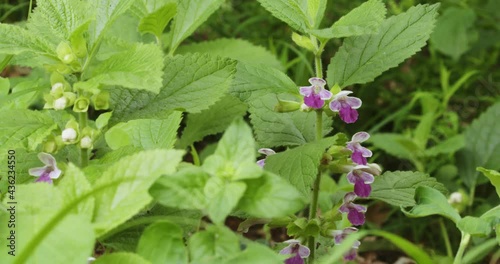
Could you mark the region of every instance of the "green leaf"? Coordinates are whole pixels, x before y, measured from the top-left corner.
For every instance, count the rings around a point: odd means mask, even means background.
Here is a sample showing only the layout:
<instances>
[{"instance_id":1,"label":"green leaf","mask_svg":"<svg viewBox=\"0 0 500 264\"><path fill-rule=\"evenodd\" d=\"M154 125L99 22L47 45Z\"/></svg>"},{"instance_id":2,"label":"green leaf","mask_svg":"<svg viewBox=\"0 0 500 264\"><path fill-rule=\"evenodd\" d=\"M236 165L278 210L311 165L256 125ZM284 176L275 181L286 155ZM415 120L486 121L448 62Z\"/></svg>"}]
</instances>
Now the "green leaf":
<instances>
[{"instance_id":1,"label":"green leaf","mask_svg":"<svg viewBox=\"0 0 500 264\"><path fill-rule=\"evenodd\" d=\"M239 239L233 232L226 227L222 226L208 226L207 230L198 232L189 238L188 245L191 263L216 263L216 261L230 257L240 252Z\"/></svg>"},{"instance_id":2,"label":"green leaf","mask_svg":"<svg viewBox=\"0 0 500 264\"><path fill-rule=\"evenodd\" d=\"M467 186L472 187L476 185L477 179L479 172L475 170L478 167L482 167L494 170L500 170L500 164L497 159L500 155L500 122L498 122L500 115L500 103L496 103L487 110L466 129L464 133L465 141L465 147L463 151L459 152L459 158L457 163L459 167L459 174Z\"/></svg>"},{"instance_id":3,"label":"green leaf","mask_svg":"<svg viewBox=\"0 0 500 264\"><path fill-rule=\"evenodd\" d=\"M8 78L6 78L0 77L0 94L2 97L7 95L9 94L10 86L10 82Z\"/></svg>"},{"instance_id":4,"label":"green leaf","mask_svg":"<svg viewBox=\"0 0 500 264\"><path fill-rule=\"evenodd\" d=\"M413 132L414 136L413 135L413 140L418 147L420 149L424 149L426 148L435 118L435 114L434 112L430 112L422 115L417 126Z\"/></svg>"},{"instance_id":5,"label":"green leaf","mask_svg":"<svg viewBox=\"0 0 500 264\"><path fill-rule=\"evenodd\" d=\"M274 112L274 107L279 103L274 94L268 94L267 96L259 98L259 100L255 100L250 103L249 113L251 113L250 118L255 132L258 145L262 147L289 146L298 146L315 140L315 130L316 114L313 112L303 112L299 111L288 113L280 113ZM323 115L323 136L327 135L332 129L332 118Z\"/></svg>"},{"instance_id":6,"label":"green leaf","mask_svg":"<svg viewBox=\"0 0 500 264\"><path fill-rule=\"evenodd\" d=\"M92 50L96 48L96 44L100 41L100 39L105 31L119 16L127 11L135 0L96 0L95 6L90 7L95 8L96 12L96 17L91 24L89 28L90 41L89 46Z\"/></svg>"},{"instance_id":7,"label":"green leaf","mask_svg":"<svg viewBox=\"0 0 500 264\"><path fill-rule=\"evenodd\" d=\"M204 188L210 177L209 173L204 172L200 167L193 166L181 169L179 172L161 177L154 184L149 191L152 196L162 205L175 208L192 209L196 209L201 210L205 209L208 201L204 193Z\"/></svg>"},{"instance_id":8,"label":"green leaf","mask_svg":"<svg viewBox=\"0 0 500 264\"><path fill-rule=\"evenodd\" d=\"M29 152L23 148L13 148L17 162L16 163L16 185L33 182L37 179L29 174L29 169L44 166L42 162L38 159L38 153L33 152ZM8 175L4 174L3 179L6 179L0 181L0 193L4 194L7 192L9 184L8 179ZM8 159L7 150L4 151L5 155L0 155L0 164L8 164Z\"/></svg>"},{"instance_id":9,"label":"green leaf","mask_svg":"<svg viewBox=\"0 0 500 264\"><path fill-rule=\"evenodd\" d=\"M409 211L403 208L400 209L409 217L423 217L431 215L440 215L445 217L451 220L455 223L458 224L461 218L457 211L449 204L446 197L439 191L430 187L426 186L418 186L415 191L415 200L418 202Z\"/></svg>"},{"instance_id":10,"label":"green leaf","mask_svg":"<svg viewBox=\"0 0 500 264\"><path fill-rule=\"evenodd\" d=\"M93 89L102 85L116 85L128 88L141 89L158 93L162 85L163 54L157 45L149 44L136 44L130 46L124 51L114 55L101 62L93 69L91 73L84 72L84 76L91 76L93 77L83 82L75 84L78 88L89 89Z\"/></svg>"},{"instance_id":11,"label":"green leaf","mask_svg":"<svg viewBox=\"0 0 500 264\"><path fill-rule=\"evenodd\" d=\"M329 28L316 30L310 30L309 32L317 37L325 39L338 38L357 36L368 34L374 34L378 32L381 24L385 18L386 10L385 5L379 0L370 0L365 2L342 17Z\"/></svg>"},{"instance_id":12,"label":"green leaf","mask_svg":"<svg viewBox=\"0 0 500 264\"><path fill-rule=\"evenodd\" d=\"M120 252L116 253L106 254L100 257L95 261L94 260L93 264L150 264L152 263L148 261L142 257L134 253L126 252Z\"/></svg>"},{"instance_id":13,"label":"green leaf","mask_svg":"<svg viewBox=\"0 0 500 264\"><path fill-rule=\"evenodd\" d=\"M0 38L0 54L19 54L23 52L28 52L44 56L48 59L48 63L53 63L59 61L55 52L56 47L52 45L46 40L18 26L7 24L0 24L0 36L10 36Z\"/></svg>"},{"instance_id":14,"label":"green leaf","mask_svg":"<svg viewBox=\"0 0 500 264\"><path fill-rule=\"evenodd\" d=\"M426 174L420 172L400 171L391 172L387 171L383 175L375 177L375 181L372 185L372 191L370 195L370 198L381 200L395 206L400 206L405 207L410 206L414 206L416 203L414 199L415 193L415 189L421 186L426 186L434 188L443 193L447 193L447 189L435 179Z\"/></svg>"},{"instance_id":15,"label":"green leaf","mask_svg":"<svg viewBox=\"0 0 500 264\"><path fill-rule=\"evenodd\" d=\"M91 186L86 177L84 173L77 167L74 164L70 163L67 167L62 178L58 183L58 187L61 191L64 203L64 205L68 205L72 203L80 197L86 193L91 191ZM72 212L81 216L85 219L90 222L93 216L95 199L91 197L79 203L76 207L72 208Z\"/></svg>"},{"instance_id":16,"label":"green leaf","mask_svg":"<svg viewBox=\"0 0 500 264\"><path fill-rule=\"evenodd\" d=\"M421 150L412 139L400 134L386 133L381 133L372 135L369 140L375 147L379 148L392 155L401 158L411 160L415 159L416 156L420 154Z\"/></svg>"},{"instance_id":17,"label":"green leaf","mask_svg":"<svg viewBox=\"0 0 500 264\"><path fill-rule=\"evenodd\" d=\"M94 228L98 237L127 220L135 214L152 200L147 191L157 178L164 174L170 174L174 172L177 165L181 160L183 152L176 150L151 150L137 153L133 155L124 157L109 167L94 184L93 189L95 193L95 206L93 222ZM95 190L103 190L98 192Z\"/></svg>"},{"instance_id":18,"label":"green leaf","mask_svg":"<svg viewBox=\"0 0 500 264\"><path fill-rule=\"evenodd\" d=\"M275 218L288 216L302 209L303 205L302 194L287 181L271 173L265 173L262 177L255 179L250 179L244 180L247 186L247 190L239 202L238 208L244 211L254 217L267 218Z\"/></svg>"},{"instance_id":19,"label":"green leaf","mask_svg":"<svg viewBox=\"0 0 500 264\"><path fill-rule=\"evenodd\" d=\"M472 235L483 236L487 236L491 233L492 229L489 223L482 219L477 217L467 216L465 216L465 217L459 220L457 224L457 226L461 231Z\"/></svg>"},{"instance_id":20,"label":"green leaf","mask_svg":"<svg viewBox=\"0 0 500 264\"><path fill-rule=\"evenodd\" d=\"M163 86L160 90L160 94L147 93L120 88L115 88L110 90L112 97L112 102L115 107L112 120L118 120L123 121L140 118L156 118L164 116L173 110L179 109L186 112L193 113L198 113L217 102L226 92L230 84L233 77L235 66L235 62L229 59L215 58L211 57L207 54L202 55L196 54L191 55L178 55L167 60L163 78Z\"/></svg>"},{"instance_id":21,"label":"green leaf","mask_svg":"<svg viewBox=\"0 0 500 264\"><path fill-rule=\"evenodd\" d=\"M217 177L213 177L208 180L206 185L204 189L204 193L208 201L208 204L206 210L210 218L215 224L222 225L226 217L231 213L238 203L238 202L244 194L246 187L245 183L241 182L226 182L222 179Z\"/></svg>"},{"instance_id":22,"label":"green leaf","mask_svg":"<svg viewBox=\"0 0 500 264\"><path fill-rule=\"evenodd\" d=\"M478 167L477 170L483 173L490 181L490 182L495 188L498 196L500 197L500 172L494 170L490 170L480 167Z\"/></svg>"},{"instance_id":23,"label":"green leaf","mask_svg":"<svg viewBox=\"0 0 500 264\"><path fill-rule=\"evenodd\" d=\"M345 39L341 47L332 59L327 71L327 78L329 86L336 84L345 87L352 84L369 82L373 80L383 72L397 65L418 51L424 46L432 31L435 22L435 18L439 4L432 5L418 5L399 15L391 17L383 22L379 31L377 34L352 37Z\"/></svg>"},{"instance_id":24,"label":"green leaf","mask_svg":"<svg viewBox=\"0 0 500 264\"><path fill-rule=\"evenodd\" d=\"M277 174L289 182L301 192L304 197L309 197L311 188L316 178L321 159L327 148L334 144L338 137L332 137L308 143L302 146L269 156L266 158L265 169Z\"/></svg>"},{"instance_id":25,"label":"green leaf","mask_svg":"<svg viewBox=\"0 0 500 264\"><path fill-rule=\"evenodd\" d=\"M177 3L168 3L163 6L155 11L142 18L141 19L138 28L141 33L150 33L154 35L158 38L160 38L164 30L170 21L175 15L177 11Z\"/></svg>"},{"instance_id":26,"label":"green leaf","mask_svg":"<svg viewBox=\"0 0 500 264\"><path fill-rule=\"evenodd\" d=\"M202 1L192 0L179 0L178 3L177 14L174 19L172 30L172 38L170 46L171 52L175 51L175 50L182 41L193 33L201 24L207 20L209 16L215 12L221 5L225 1L221 0L206 0Z\"/></svg>"},{"instance_id":27,"label":"green leaf","mask_svg":"<svg viewBox=\"0 0 500 264\"><path fill-rule=\"evenodd\" d=\"M232 123L225 132L223 136L219 142L214 154L223 158L227 161L230 161L235 168L242 164L248 162L255 162L256 157L255 152L255 148L252 131L250 127L246 124L242 118L236 118Z\"/></svg>"},{"instance_id":28,"label":"green leaf","mask_svg":"<svg viewBox=\"0 0 500 264\"><path fill-rule=\"evenodd\" d=\"M493 250L498 247L499 243L496 241L497 240L493 238L485 241L483 241L479 244L472 247L468 248L466 253L462 259L462 264L471 264L476 263L481 260L485 258ZM496 229L498 234L499 230L497 229Z\"/></svg>"},{"instance_id":29,"label":"green leaf","mask_svg":"<svg viewBox=\"0 0 500 264\"><path fill-rule=\"evenodd\" d=\"M465 146L465 140L464 135L460 134L446 139L438 144L432 147L427 149L423 152L426 157L432 157L436 156L440 154L450 154L454 153Z\"/></svg>"},{"instance_id":30,"label":"green leaf","mask_svg":"<svg viewBox=\"0 0 500 264\"><path fill-rule=\"evenodd\" d=\"M1 130L0 135L0 149L3 153L5 149L26 148L33 151L57 126L51 118L43 113L38 111L33 111L25 109L18 109L14 110L2 110L2 118L0 118L0 126Z\"/></svg>"},{"instance_id":31,"label":"green leaf","mask_svg":"<svg viewBox=\"0 0 500 264\"><path fill-rule=\"evenodd\" d=\"M156 222L145 229L139 241L137 253L154 264L173 263L188 263L187 249L184 245L183 236L183 230L178 225L165 221Z\"/></svg>"},{"instance_id":32,"label":"green leaf","mask_svg":"<svg viewBox=\"0 0 500 264\"><path fill-rule=\"evenodd\" d=\"M275 94L286 93L294 94L300 96L298 86L284 73L271 67L263 65L255 66L239 63L236 68L237 70L235 77L230 89L230 93L243 101L248 102L256 99L271 93Z\"/></svg>"},{"instance_id":33,"label":"green leaf","mask_svg":"<svg viewBox=\"0 0 500 264\"><path fill-rule=\"evenodd\" d=\"M478 38L478 33L474 28L476 17L474 10L468 8L456 7L453 6L446 9L439 17L435 28L430 38L431 44L440 52L451 57L456 60L467 51L471 48L471 44Z\"/></svg>"},{"instance_id":34,"label":"green leaf","mask_svg":"<svg viewBox=\"0 0 500 264\"><path fill-rule=\"evenodd\" d=\"M177 138L177 133L182 117L182 112L175 111L163 119L139 119L117 124L107 131L105 135L106 142L111 149L115 150L124 146L130 145L144 149L168 148L172 148Z\"/></svg>"},{"instance_id":35,"label":"green leaf","mask_svg":"<svg viewBox=\"0 0 500 264\"><path fill-rule=\"evenodd\" d=\"M315 21L311 21L308 15L307 4L308 1L300 0L258 0L260 4L274 16L279 19L286 23L294 29L303 33L307 33L307 29L312 28Z\"/></svg>"},{"instance_id":36,"label":"green leaf","mask_svg":"<svg viewBox=\"0 0 500 264\"><path fill-rule=\"evenodd\" d=\"M255 45L248 41L241 39L226 39L222 38L211 41L206 41L182 46L177 49L177 54L196 53L208 53L213 56L217 56L229 58L248 64L256 66L263 64L283 71L283 66L276 56L264 48L265 47Z\"/></svg>"},{"instance_id":37,"label":"green leaf","mask_svg":"<svg viewBox=\"0 0 500 264\"><path fill-rule=\"evenodd\" d=\"M245 116L247 106L236 98L230 95L226 95L220 100L214 104L208 109L201 111L203 112L188 115L187 118L186 126L183 131L180 141L180 145L184 148L192 144L201 140L206 136L216 134L224 131L231 123L235 118Z\"/></svg>"},{"instance_id":38,"label":"green leaf","mask_svg":"<svg viewBox=\"0 0 500 264\"><path fill-rule=\"evenodd\" d=\"M276 264L282 264L286 260L286 256L278 254L269 248L265 246L258 243L251 243L247 245L244 251L229 259L223 262L225 264L231 264L235 263L242 264L253 264L257 263Z\"/></svg>"}]
</instances>

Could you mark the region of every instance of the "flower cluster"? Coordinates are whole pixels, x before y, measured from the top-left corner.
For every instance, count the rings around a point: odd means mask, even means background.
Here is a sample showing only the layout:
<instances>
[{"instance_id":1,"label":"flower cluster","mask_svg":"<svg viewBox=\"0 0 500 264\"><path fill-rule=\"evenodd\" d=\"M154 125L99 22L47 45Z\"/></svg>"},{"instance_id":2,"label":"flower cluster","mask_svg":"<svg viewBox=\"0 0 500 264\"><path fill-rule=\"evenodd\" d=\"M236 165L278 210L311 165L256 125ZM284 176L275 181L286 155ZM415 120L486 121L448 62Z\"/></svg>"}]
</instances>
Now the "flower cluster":
<instances>
[{"instance_id":1,"label":"flower cluster","mask_svg":"<svg viewBox=\"0 0 500 264\"><path fill-rule=\"evenodd\" d=\"M332 231L332 234L334 238L334 243L337 245L343 242L348 235L354 233L358 231L356 228L352 227L348 227L342 230L336 230ZM344 259L350 261L350 260L354 260L357 254L357 250L360 245L360 241L355 241L350 250L344 255Z\"/></svg>"},{"instance_id":2,"label":"flower cluster","mask_svg":"<svg viewBox=\"0 0 500 264\"><path fill-rule=\"evenodd\" d=\"M329 103L329 108L334 112L338 112L342 120L347 123L353 123L357 121L358 117L358 113L356 109L361 108L362 102L359 98L347 96L353 92L349 91L341 91L334 96L331 92L325 89L326 81L320 78L314 77L309 79L310 86L299 87L300 94L304 96L304 104L306 108L322 109L326 101L332 99Z\"/></svg>"}]
</instances>

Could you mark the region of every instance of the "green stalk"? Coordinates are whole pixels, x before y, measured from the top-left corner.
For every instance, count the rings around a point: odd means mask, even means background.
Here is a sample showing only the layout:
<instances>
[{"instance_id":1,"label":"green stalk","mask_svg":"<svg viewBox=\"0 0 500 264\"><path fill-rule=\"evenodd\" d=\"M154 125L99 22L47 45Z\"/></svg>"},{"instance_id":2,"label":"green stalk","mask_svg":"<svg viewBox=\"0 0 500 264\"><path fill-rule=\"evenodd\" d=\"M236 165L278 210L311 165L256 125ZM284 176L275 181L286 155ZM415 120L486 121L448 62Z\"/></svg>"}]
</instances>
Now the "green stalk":
<instances>
[{"instance_id":1,"label":"green stalk","mask_svg":"<svg viewBox=\"0 0 500 264\"><path fill-rule=\"evenodd\" d=\"M87 127L87 112L81 112L78 115L79 117L80 134L85 127ZM82 168L86 167L88 164L89 157L88 156L88 149L81 148L81 164L80 164Z\"/></svg>"},{"instance_id":2,"label":"green stalk","mask_svg":"<svg viewBox=\"0 0 500 264\"><path fill-rule=\"evenodd\" d=\"M472 235L462 232L462 236L459 248L455 257L453 264L460 264L462 261L463 256L466 248L470 240L471 236Z\"/></svg>"},{"instance_id":3,"label":"green stalk","mask_svg":"<svg viewBox=\"0 0 500 264\"><path fill-rule=\"evenodd\" d=\"M445 244L447 255L447 256L451 258L453 255L452 250L448 233L445 226L442 218L439 218L439 223L442 235Z\"/></svg>"},{"instance_id":4,"label":"green stalk","mask_svg":"<svg viewBox=\"0 0 500 264\"><path fill-rule=\"evenodd\" d=\"M200 159L197 151L193 144L192 143L190 147L191 149L191 154L193 158L193 161L194 165L199 166L201 165Z\"/></svg>"}]
</instances>

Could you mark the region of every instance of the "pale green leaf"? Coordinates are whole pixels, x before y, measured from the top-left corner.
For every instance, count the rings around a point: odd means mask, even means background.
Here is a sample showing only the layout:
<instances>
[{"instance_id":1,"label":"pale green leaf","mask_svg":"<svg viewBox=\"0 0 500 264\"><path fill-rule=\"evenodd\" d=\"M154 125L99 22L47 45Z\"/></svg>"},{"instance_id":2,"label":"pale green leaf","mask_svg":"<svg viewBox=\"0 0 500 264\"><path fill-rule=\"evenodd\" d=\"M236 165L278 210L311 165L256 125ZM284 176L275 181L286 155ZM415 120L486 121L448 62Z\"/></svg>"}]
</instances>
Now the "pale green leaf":
<instances>
[{"instance_id":1,"label":"pale green leaf","mask_svg":"<svg viewBox=\"0 0 500 264\"><path fill-rule=\"evenodd\" d=\"M188 245L191 263L216 263L221 260L232 256L240 252L240 245L238 237L230 230L224 226L208 226L207 230L198 232L189 238Z\"/></svg>"},{"instance_id":2,"label":"pale green leaf","mask_svg":"<svg viewBox=\"0 0 500 264\"><path fill-rule=\"evenodd\" d=\"M49 64L50 62L54 63L59 61L55 51L56 47L47 41L40 37L32 33L21 27L8 24L0 24L0 36L9 36L0 38L0 53L9 54L19 54L23 52L28 52L47 57Z\"/></svg>"},{"instance_id":3,"label":"pale green leaf","mask_svg":"<svg viewBox=\"0 0 500 264\"><path fill-rule=\"evenodd\" d=\"M186 126L183 131L180 141L182 147L186 147L193 143L201 140L206 136L216 134L224 131L235 118L245 116L247 106L238 99L230 95L227 95L207 109L202 111L203 112L188 115L187 118Z\"/></svg>"},{"instance_id":4,"label":"pale green leaf","mask_svg":"<svg viewBox=\"0 0 500 264\"><path fill-rule=\"evenodd\" d=\"M225 182L225 180L218 177L211 177L207 182L204 189L204 194L208 201L206 211L211 220L216 224L219 225L223 224L226 217L235 209L238 202L243 195L246 189L246 184L242 182Z\"/></svg>"},{"instance_id":5,"label":"pale green leaf","mask_svg":"<svg viewBox=\"0 0 500 264\"><path fill-rule=\"evenodd\" d=\"M465 140L464 135L460 134L455 136L448 138L434 146L425 150L424 154L426 155L424 156L431 157L436 156L440 154L447 154L454 153L465 146Z\"/></svg>"},{"instance_id":6,"label":"pale green leaf","mask_svg":"<svg viewBox=\"0 0 500 264\"><path fill-rule=\"evenodd\" d=\"M183 237L183 230L177 225L173 223L165 221L156 222L145 229L139 241L137 249L137 253L154 264L173 263L183 264L181 263L188 263L188 258L187 249L184 244Z\"/></svg>"},{"instance_id":7,"label":"pale green leaf","mask_svg":"<svg viewBox=\"0 0 500 264\"><path fill-rule=\"evenodd\" d=\"M496 103L487 110L466 129L464 133L465 141L465 147L463 151L459 152L459 162L457 162L459 169L459 174L467 186L472 187L476 185L477 179L479 172L475 170L478 167L482 167L494 170L500 170L500 162L498 162L498 157L500 157L500 122L497 121L500 119L500 103Z\"/></svg>"},{"instance_id":8,"label":"pale green leaf","mask_svg":"<svg viewBox=\"0 0 500 264\"><path fill-rule=\"evenodd\" d=\"M342 46L332 59L327 71L327 78L329 86L337 84L343 87L358 83L365 83L371 81L385 71L396 66L407 58L414 54L424 46L432 31L436 19L437 11L439 4L432 5L418 5L399 15L391 17L383 22L379 31L377 34L368 35L346 38Z\"/></svg>"},{"instance_id":9,"label":"pale green leaf","mask_svg":"<svg viewBox=\"0 0 500 264\"><path fill-rule=\"evenodd\" d=\"M309 32L317 37L325 39L349 37L377 33L385 17L386 11L385 5L379 0L370 0L365 2L356 8L352 10L333 24L330 28L314 30L310 30Z\"/></svg>"},{"instance_id":10,"label":"pale green leaf","mask_svg":"<svg viewBox=\"0 0 500 264\"><path fill-rule=\"evenodd\" d=\"M10 82L8 78L6 78L0 77L0 96L5 96L9 94L10 86Z\"/></svg>"},{"instance_id":11,"label":"pale green leaf","mask_svg":"<svg viewBox=\"0 0 500 264\"><path fill-rule=\"evenodd\" d=\"M182 112L175 111L163 119L138 119L129 121L125 123L120 123L115 125L105 133L105 138L109 147L114 150L124 146L130 145L144 149L167 148L172 148L177 138L177 130L179 127L182 117Z\"/></svg>"},{"instance_id":12,"label":"pale green leaf","mask_svg":"<svg viewBox=\"0 0 500 264\"><path fill-rule=\"evenodd\" d=\"M193 209L202 210L206 208L207 200L204 193L204 188L210 176L208 173L204 172L201 168L194 166L189 166L191 167L181 169L180 171L174 174L167 175L159 178L149 191L152 196L162 205L174 208Z\"/></svg>"},{"instance_id":13,"label":"pale green leaf","mask_svg":"<svg viewBox=\"0 0 500 264\"><path fill-rule=\"evenodd\" d=\"M19 148L26 148L33 151L57 126L51 118L43 113L38 111L15 109L17 110L4 110L0 119L0 150Z\"/></svg>"},{"instance_id":14,"label":"pale green leaf","mask_svg":"<svg viewBox=\"0 0 500 264\"><path fill-rule=\"evenodd\" d=\"M232 264L236 263L241 264L253 264L257 263L274 264L282 264L286 260L286 256L279 254L268 247L262 244L255 242L256 243L251 243L246 246L245 250L233 257L221 263L224 264Z\"/></svg>"},{"instance_id":15,"label":"pale green leaf","mask_svg":"<svg viewBox=\"0 0 500 264\"><path fill-rule=\"evenodd\" d=\"M237 70L232 84L229 91L233 95L237 97L241 100L247 102L268 94L272 93L276 94L285 93L295 94L299 96L299 87L285 74L276 69L263 65L255 66L239 63L236 68Z\"/></svg>"},{"instance_id":16,"label":"pale green leaf","mask_svg":"<svg viewBox=\"0 0 500 264\"><path fill-rule=\"evenodd\" d=\"M466 216L458 221L457 226L460 230L464 232L472 235L483 236L487 236L491 233L492 229L489 223L481 218L469 216Z\"/></svg>"},{"instance_id":17,"label":"pale green leaf","mask_svg":"<svg viewBox=\"0 0 500 264\"><path fill-rule=\"evenodd\" d=\"M448 202L447 198L439 191L433 188L426 186L420 186L415 189L415 196L416 204L409 210L402 208L400 209L409 217L423 217L431 215L441 215L451 220L456 224L462 219L458 213Z\"/></svg>"},{"instance_id":18,"label":"pale green leaf","mask_svg":"<svg viewBox=\"0 0 500 264\"><path fill-rule=\"evenodd\" d=\"M172 31L172 40L170 46L171 52L175 51L175 50L182 41L193 33L201 24L207 20L209 16L215 12L221 5L225 1L221 0L206 0L202 1L192 0L178 0L177 15L175 16Z\"/></svg>"},{"instance_id":19,"label":"pale green leaf","mask_svg":"<svg viewBox=\"0 0 500 264\"><path fill-rule=\"evenodd\" d=\"M91 70L91 73L84 73L84 76L92 76L92 78L80 83L75 84L76 87L90 89L95 88L101 85L117 85L129 88L140 89L158 93L162 84L163 53L157 45L149 44L136 44L129 47L123 52L118 53L99 63L96 67Z\"/></svg>"},{"instance_id":20,"label":"pale green leaf","mask_svg":"<svg viewBox=\"0 0 500 264\"><path fill-rule=\"evenodd\" d=\"M413 140L420 150L421 149L425 149L427 145L429 138L430 133L431 133L435 118L435 113L433 112L429 112L422 115L417 126L413 132Z\"/></svg>"},{"instance_id":21,"label":"pale green leaf","mask_svg":"<svg viewBox=\"0 0 500 264\"><path fill-rule=\"evenodd\" d=\"M170 174L174 172L177 165L181 160L183 152L176 150L151 150L137 153L133 155L124 157L109 167L94 184L93 189L95 193L95 207L93 221L94 230L99 237L113 228L124 222L135 214L152 200L147 191L157 178L164 174Z\"/></svg>"},{"instance_id":22,"label":"pale green leaf","mask_svg":"<svg viewBox=\"0 0 500 264\"><path fill-rule=\"evenodd\" d=\"M96 16L94 21L91 24L89 28L90 41L89 46L92 47L92 50L96 48L96 43L97 45L104 32L119 16L127 11L135 0L96 0L95 6L91 6L91 8L95 8L96 12Z\"/></svg>"},{"instance_id":23,"label":"pale green leaf","mask_svg":"<svg viewBox=\"0 0 500 264\"><path fill-rule=\"evenodd\" d=\"M327 0L307 0L307 12L308 16L311 21L315 21L312 24L313 28L318 28L323 18L327 4Z\"/></svg>"},{"instance_id":24,"label":"pale green leaf","mask_svg":"<svg viewBox=\"0 0 500 264\"><path fill-rule=\"evenodd\" d=\"M228 128L219 142L214 154L223 158L227 161L231 161L234 166L237 166L243 163L248 162L254 162L256 157L255 154L255 147L251 128L244 122L242 118L237 118Z\"/></svg>"},{"instance_id":25,"label":"pale green leaf","mask_svg":"<svg viewBox=\"0 0 500 264\"><path fill-rule=\"evenodd\" d=\"M379 148L392 155L400 158L412 160L418 155L420 155L422 151L416 144L413 140L405 136L400 134L388 133L380 133L372 135L369 140L375 147Z\"/></svg>"},{"instance_id":26,"label":"pale green leaf","mask_svg":"<svg viewBox=\"0 0 500 264\"><path fill-rule=\"evenodd\" d=\"M403 207L415 205L414 195L415 197L415 189L420 186L428 186L437 189L443 193L447 193L447 189L435 179L426 174L420 172L402 171L397 171L393 172L389 171L382 175L374 177L376 178L372 185L372 191L369 198L377 199L396 206L403 206Z\"/></svg>"},{"instance_id":27,"label":"pale green leaf","mask_svg":"<svg viewBox=\"0 0 500 264\"><path fill-rule=\"evenodd\" d=\"M260 4L274 16L279 19L286 23L294 29L303 33L306 33L308 28L309 29L313 27L314 22L310 20L307 9L308 7L307 1L303 0L258 0ZM319 7L318 10L319 13Z\"/></svg>"},{"instance_id":28,"label":"pale green leaf","mask_svg":"<svg viewBox=\"0 0 500 264\"><path fill-rule=\"evenodd\" d=\"M64 205L68 205L73 203L82 196L86 193L91 192L91 186L87 179L85 174L77 167L74 164L70 163L66 168L62 177L58 184L58 187L61 191L64 203ZM82 201L76 206L71 210L72 213L80 215L81 217L90 222L93 216L94 206L95 201L93 197L89 197L89 198Z\"/></svg>"},{"instance_id":29,"label":"pale green leaf","mask_svg":"<svg viewBox=\"0 0 500 264\"><path fill-rule=\"evenodd\" d=\"M155 118L162 117L173 110L177 109L191 113L198 113L215 103L224 95L229 87L232 78L234 74L235 62L229 59L213 58L206 54L203 55L195 54L193 55L179 55L167 60L163 78L163 86L160 90L159 94L148 93L121 88L116 88L109 90L112 94L112 102L115 108L112 119L123 121L140 118Z\"/></svg>"},{"instance_id":30,"label":"pale green leaf","mask_svg":"<svg viewBox=\"0 0 500 264\"><path fill-rule=\"evenodd\" d=\"M262 177L255 179L250 179L244 180L247 186L247 190L239 202L238 207L240 209L254 217L267 218L276 218L291 215L300 210L304 205L301 193L287 181L271 173L265 173Z\"/></svg>"},{"instance_id":31,"label":"pale green leaf","mask_svg":"<svg viewBox=\"0 0 500 264\"><path fill-rule=\"evenodd\" d=\"M21 184L25 183L34 182L37 178L28 174L30 168L42 167L45 165L41 162L38 157L38 153L34 152L29 152L24 148L11 148L15 151L16 165L16 174L15 176L16 184ZM5 174L7 176L3 176L5 180L0 180L0 193L3 194L7 192L9 184L8 180L9 180L8 176ZM5 155L0 155L0 164L7 164L9 155L7 153L8 150L5 150ZM12 178L9 179L12 180Z\"/></svg>"},{"instance_id":32,"label":"pale green leaf","mask_svg":"<svg viewBox=\"0 0 500 264\"><path fill-rule=\"evenodd\" d=\"M316 116L315 112L304 112L298 111L290 113L278 113L274 111L274 107L279 103L274 95L270 94L251 102L249 110L252 125L256 136L257 142L260 147L265 147L269 148L277 146L298 146L315 140L315 128ZM332 129L332 118L323 115L323 136L327 135Z\"/></svg>"},{"instance_id":33,"label":"pale green leaf","mask_svg":"<svg viewBox=\"0 0 500 264\"><path fill-rule=\"evenodd\" d=\"M100 257L95 261L91 263L95 264L150 264L152 263L148 261L139 255L135 254L136 253L124 252L120 252L116 253L106 254Z\"/></svg>"},{"instance_id":34,"label":"pale green leaf","mask_svg":"<svg viewBox=\"0 0 500 264\"><path fill-rule=\"evenodd\" d=\"M213 56L225 57L240 61L246 64L257 65L261 65L263 64L283 71L284 67L274 54L264 48L264 47L255 45L246 40L240 39L222 39L197 43L182 46L177 49L177 54L194 53L209 53Z\"/></svg>"},{"instance_id":35,"label":"pale green leaf","mask_svg":"<svg viewBox=\"0 0 500 264\"><path fill-rule=\"evenodd\" d=\"M142 18L141 19L138 27L140 32L145 33L151 33L159 38L170 21L175 15L177 10L177 3L168 3L164 5L164 6Z\"/></svg>"},{"instance_id":36,"label":"pale green leaf","mask_svg":"<svg viewBox=\"0 0 500 264\"><path fill-rule=\"evenodd\" d=\"M304 197L308 197L312 186L317 176L320 162L326 149L335 143L337 137L331 137L316 141L311 142L299 147L288 150L283 152L268 156L265 163L265 169L277 174L289 182L301 192Z\"/></svg>"},{"instance_id":37,"label":"pale green leaf","mask_svg":"<svg viewBox=\"0 0 500 264\"><path fill-rule=\"evenodd\" d=\"M471 48L471 44L477 39L477 31L474 30L474 25L476 18L474 10L467 8L452 7L446 9L439 17L434 31L431 36L430 41L435 48L442 53L451 57L456 60L463 54Z\"/></svg>"},{"instance_id":38,"label":"pale green leaf","mask_svg":"<svg viewBox=\"0 0 500 264\"><path fill-rule=\"evenodd\" d=\"M498 196L500 197L500 172L494 170L490 170L480 167L478 167L477 170L483 173L490 181L490 182L495 188Z\"/></svg>"}]
</instances>

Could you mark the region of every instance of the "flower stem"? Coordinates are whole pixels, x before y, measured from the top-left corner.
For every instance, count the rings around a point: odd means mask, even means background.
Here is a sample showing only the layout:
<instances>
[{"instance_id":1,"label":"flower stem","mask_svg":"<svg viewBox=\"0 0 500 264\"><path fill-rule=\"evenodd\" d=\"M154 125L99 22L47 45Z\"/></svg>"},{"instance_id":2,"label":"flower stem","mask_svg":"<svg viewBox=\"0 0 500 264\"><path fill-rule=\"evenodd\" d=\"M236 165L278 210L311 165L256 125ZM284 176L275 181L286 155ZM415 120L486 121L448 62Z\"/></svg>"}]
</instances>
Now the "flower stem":
<instances>
[{"instance_id":1,"label":"flower stem","mask_svg":"<svg viewBox=\"0 0 500 264\"><path fill-rule=\"evenodd\" d=\"M439 218L439 223L442 235L445 244L447 255L447 256L451 258L453 255L452 250L448 233L445 226L442 218Z\"/></svg>"},{"instance_id":2,"label":"flower stem","mask_svg":"<svg viewBox=\"0 0 500 264\"><path fill-rule=\"evenodd\" d=\"M87 112L81 112L78 115L79 117L80 134L85 127L87 127ZM80 164L82 168L87 166L88 164L89 157L88 156L88 149L82 148L81 149L81 164Z\"/></svg>"},{"instance_id":3,"label":"flower stem","mask_svg":"<svg viewBox=\"0 0 500 264\"><path fill-rule=\"evenodd\" d=\"M462 236L458 251L457 251L453 264L459 264L462 262L462 258L466 248L470 240L471 236L472 235L462 232Z\"/></svg>"}]
</instances>

